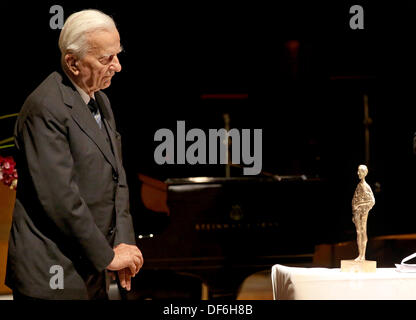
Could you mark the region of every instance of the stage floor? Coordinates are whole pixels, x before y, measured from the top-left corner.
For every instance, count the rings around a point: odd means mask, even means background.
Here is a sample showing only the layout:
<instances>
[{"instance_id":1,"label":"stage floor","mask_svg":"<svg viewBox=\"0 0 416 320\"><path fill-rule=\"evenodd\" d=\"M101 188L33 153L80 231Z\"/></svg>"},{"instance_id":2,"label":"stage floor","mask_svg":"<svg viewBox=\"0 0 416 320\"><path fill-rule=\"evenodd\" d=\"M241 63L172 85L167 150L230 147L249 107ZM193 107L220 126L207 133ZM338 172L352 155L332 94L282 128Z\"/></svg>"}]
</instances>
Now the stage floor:
<instances>
[{"instance_id":1,"label":"stage floor","mask_svg":"<svg viewBox=\"0 0 416 320\"><path fill-rule=\"evenodd\" d=\"M273 296L271 278L271 271L266 270L264 271L258 272L246 278L243 283L239 293L236 300L273 300Z\"/></svg>"},{"instance_id":2,"label":"stage floor","mask_svg":"<svg viewBox=\"0 0 416 320\"><path fill-rule=\"evenodd\" d=\"M272 300L273 298L271 279L271 271L266 270L264 271L258 272L250 276L245 279L242 285L239 293L236 300ZM7 295L0 295L0 300L14 300L11 294ZM112 287L110 290L114 293L111 297L117 298L117 288Z\"/></svg>"}]
</instances>

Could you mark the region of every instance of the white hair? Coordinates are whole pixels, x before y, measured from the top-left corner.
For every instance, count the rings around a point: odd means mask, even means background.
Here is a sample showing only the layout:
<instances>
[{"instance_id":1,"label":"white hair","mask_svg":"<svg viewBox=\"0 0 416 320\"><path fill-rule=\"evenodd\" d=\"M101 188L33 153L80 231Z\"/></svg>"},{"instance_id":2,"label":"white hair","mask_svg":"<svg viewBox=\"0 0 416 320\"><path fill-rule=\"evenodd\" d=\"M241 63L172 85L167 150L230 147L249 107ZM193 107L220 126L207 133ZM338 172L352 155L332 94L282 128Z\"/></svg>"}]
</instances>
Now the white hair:
<instances>
[{"instance_id":1,"label":"white hair","mask_svg":"<svg viewBox=\"0 0 416 320\"><path fill-rule=\"evenodd\" d=\"M86 54L89 49L89 45L87 35L95 31L103 30L107 30L111 31L116 28L114 20L109 16L98 10L93 9L89 9L74 13L68 17L60 33L59 43L62 59L68 52L76 54L78 58L82 58Z\"/></svg>"}]
</instances>

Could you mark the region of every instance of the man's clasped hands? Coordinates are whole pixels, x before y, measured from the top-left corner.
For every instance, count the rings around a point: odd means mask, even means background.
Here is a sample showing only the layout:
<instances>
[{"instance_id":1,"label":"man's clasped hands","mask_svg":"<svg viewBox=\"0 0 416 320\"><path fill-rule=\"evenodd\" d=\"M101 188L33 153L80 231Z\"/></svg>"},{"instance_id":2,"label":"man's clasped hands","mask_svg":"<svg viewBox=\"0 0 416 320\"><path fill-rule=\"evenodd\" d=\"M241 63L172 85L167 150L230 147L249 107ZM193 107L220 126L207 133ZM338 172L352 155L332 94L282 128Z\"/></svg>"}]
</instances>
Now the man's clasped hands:
<instances>
[{"instance_id":1,"label":"man's clasped hands","mask_svg":"<svg viewBox=\"0 0 416 320\"><path fill-rule=\"evenodd\" d=\"M115 272L117 272L119 277L120 285L124 288L129 291L131 288L131 278L137 274L141 268L144 262L142 253L137 246L122 243L113 248L115 254L113 259L109 265L107 266L107 270L112 271L111 274L114 281L115 279Z\"/></svg>"}]
</instances>

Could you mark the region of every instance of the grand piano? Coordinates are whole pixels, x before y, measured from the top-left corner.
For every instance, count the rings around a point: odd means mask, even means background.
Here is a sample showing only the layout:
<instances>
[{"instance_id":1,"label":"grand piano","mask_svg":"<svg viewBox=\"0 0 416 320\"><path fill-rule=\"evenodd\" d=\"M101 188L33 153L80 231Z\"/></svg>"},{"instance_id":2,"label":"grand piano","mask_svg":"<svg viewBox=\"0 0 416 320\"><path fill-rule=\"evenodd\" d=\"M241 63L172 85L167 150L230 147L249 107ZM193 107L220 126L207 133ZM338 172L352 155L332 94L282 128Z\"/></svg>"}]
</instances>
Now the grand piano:
<instances>
[{"instance_id":1,"label":"grand piano","mask_svg":"<svg viewBox=\"0 0 416 320\"><path fill-rule=\"evenodd\" d=\"M327 227L331 222L331 195L334 189L328 181L303 175L295 176L217 177L197 177L170 179L162 181L139 173L141 203L143 204L143 213L138 217L134 217L137 243L144 256L144 266L133 280L131 292L122 292L123 299L193 298L200 299L202 293L201 286L207 288L206 298L217 299L225 298L236 299L240 286L246 277L258 271L269 270L275 263L300 264L311 264L315 244L323 241L329 231Z\"/></svg>"}]
</instances>

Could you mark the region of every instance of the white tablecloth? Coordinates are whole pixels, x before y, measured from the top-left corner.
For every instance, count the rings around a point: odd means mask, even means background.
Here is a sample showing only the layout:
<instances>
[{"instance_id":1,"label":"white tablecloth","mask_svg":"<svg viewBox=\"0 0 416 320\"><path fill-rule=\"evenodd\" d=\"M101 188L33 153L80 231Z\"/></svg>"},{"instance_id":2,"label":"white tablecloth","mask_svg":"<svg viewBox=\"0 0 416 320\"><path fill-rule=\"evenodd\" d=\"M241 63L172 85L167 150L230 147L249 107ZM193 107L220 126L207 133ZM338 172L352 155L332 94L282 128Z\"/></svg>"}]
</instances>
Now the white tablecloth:
<instances>
[{"instance_id":1,"label":"white tablecloth","mask_svg":"<svg viewBox=\"0 0 416 320\"><path fill-rule=\"evenodd\" d=\"M394 268L378 268L375 273L353 273L341 272L339 268L334 269L322 268L309 268L289 267L277 264L272 267L272 274L271 272L274 299L281 300L380 300L393 300L397 299L402 300L416 299L416 273L403 273L398 271Z\"/></svg>"}]
</instances>

